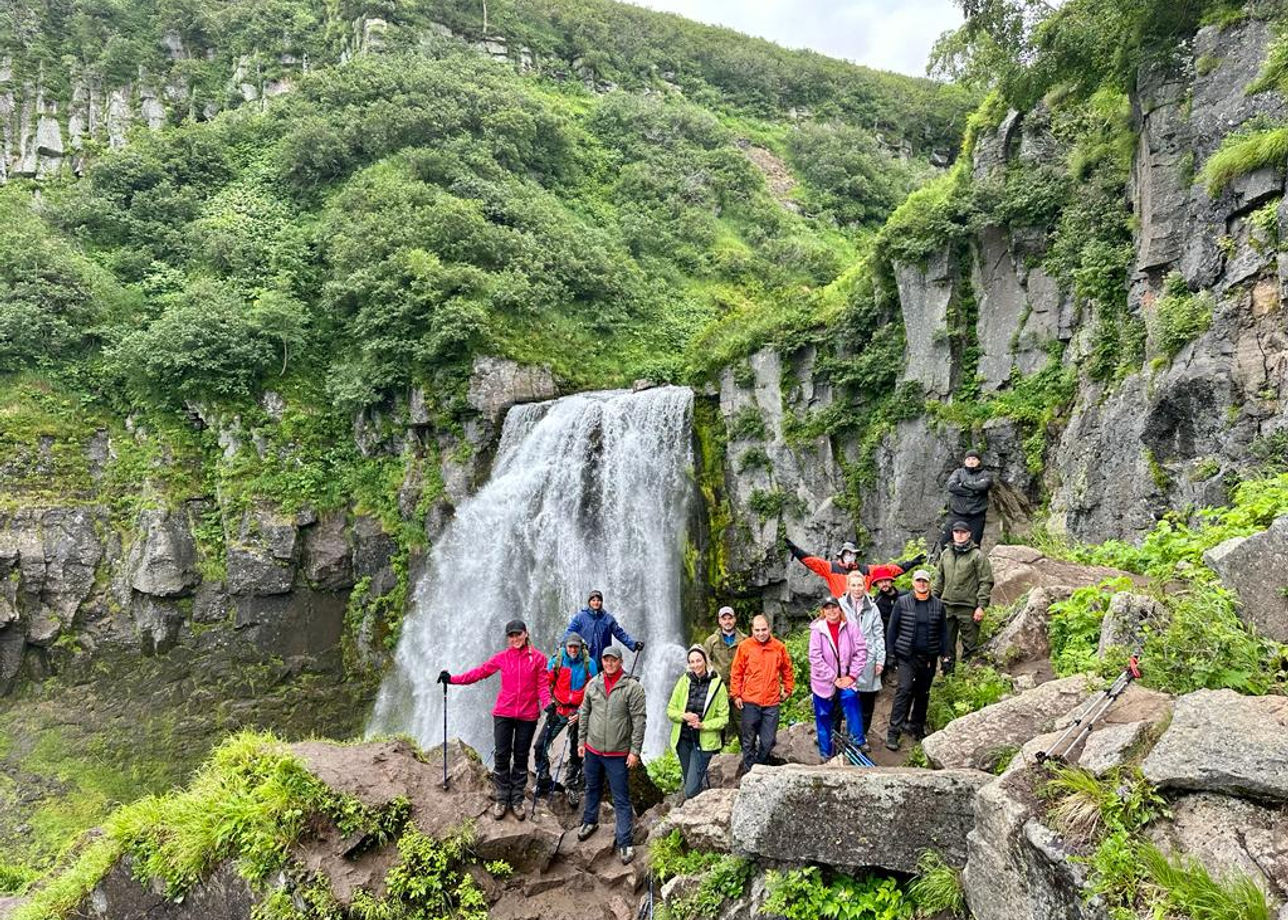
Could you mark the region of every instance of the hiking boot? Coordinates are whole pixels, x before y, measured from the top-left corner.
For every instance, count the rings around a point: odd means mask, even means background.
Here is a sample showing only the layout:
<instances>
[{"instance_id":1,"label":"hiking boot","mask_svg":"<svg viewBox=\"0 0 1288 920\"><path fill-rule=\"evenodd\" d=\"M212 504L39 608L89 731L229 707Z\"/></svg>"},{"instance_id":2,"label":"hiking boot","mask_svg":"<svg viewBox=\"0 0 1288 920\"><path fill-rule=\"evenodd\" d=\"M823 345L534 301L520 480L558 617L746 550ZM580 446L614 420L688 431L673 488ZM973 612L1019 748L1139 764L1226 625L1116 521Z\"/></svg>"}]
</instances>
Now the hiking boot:
<instances>
[{"instance_id":1,"label":"hiking boot","mask_svg":"<svg viewBox=\"0 0 1288 920\"><path fill-rule=\"evenodd\" d=\"M888 737L885 743L886 748L891 751L898 751L900 747L900 739L898 734L891 733Z\"/></svg>"},{"instance_id":2,"label":"hiking boot","mask_svg":"<svg viewBox=\"0 0 1288 920\"><path fill-rule=\"evenodd\" d=\"M567 802L570 807L574 808L578 806L581 800L581 794L579 790L575 789L566 789L565 796Z\"/></svg>"},{"instance_id":3,"label":"hiking boot","mask_svg":"<svg viewBox=\"0 0 1288 920\"><path fill-rule=\"evenodd\" d=\"M617 852L620 860L623 865L627 865L634 859L634 851L633 846L628 845L623 847L618 848Z\"/></svg>"},{"instance_id":4,"label":"hiking boot","mask_svg":"<svg viewBox=\"0 0 1288 920\"><path fill-rule=\"evenodd\" d=\"M858 745L858 749L865 754L870 754L872 749L870 744L866 739Z\"/></svg>"},{"instance_id":5,"label":"hiking boot","mask_svg":"<svg viewBox=\"0 0 1288 920\"><path fill-rule=\"evenodd\" d=\"M495 802L492 808L492 815L494 819L499 820L503 819L509 809L508 804L503 802Z\"/></svg>"},{"instance_id":6,"label":"hiking boot","mask_svg":"<svg viewBox=\"0 0 1288 920\"><path fill-rule=\"evenodd\" d=\"M926 736L924 725L918 725L910 728L909 733L913 736L915 740L920 741Z\"/></svg>"},{"instance_id":7,"label":"hiking boot","mask_svg":"<svg viewBox=\"0 0 1288 920\"><path fill-rule=\"evenodd\" d=\"M520 802L511 803L510 808L517 819L522 822L526 819L527 815L524 802L520 801Z\"/></svg>"},{"instance_id":8,"label":"hiking boot","mask_svg":"<svg viewBox=\"0 0 1288 920\"><path fill-rule=\"evenodd\" d=\"M584 823L577 832L577 837L578 841L584 841L594 834L598 829L598 823Z\"/></svg>"}]
</instances>

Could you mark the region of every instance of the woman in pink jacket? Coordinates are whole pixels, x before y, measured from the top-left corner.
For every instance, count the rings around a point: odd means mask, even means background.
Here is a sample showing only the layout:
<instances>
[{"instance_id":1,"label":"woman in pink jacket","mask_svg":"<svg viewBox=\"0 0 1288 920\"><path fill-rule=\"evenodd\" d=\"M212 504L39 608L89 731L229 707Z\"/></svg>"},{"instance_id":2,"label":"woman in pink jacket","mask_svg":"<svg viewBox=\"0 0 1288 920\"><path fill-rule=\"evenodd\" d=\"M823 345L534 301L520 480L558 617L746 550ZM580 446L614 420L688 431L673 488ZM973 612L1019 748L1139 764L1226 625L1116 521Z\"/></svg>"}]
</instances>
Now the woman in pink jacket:
<instances>
[{"instance_id":1,"label":"woman in pink jacket","mask_svg":"<svg viewBox=\"0 0 1288 920\"><path fill-rule=\"evenodd\" d=\"M495 760L493 776L496 800L493 809L493 817L500 821L510 809L521 822L525 818L524 799L528 770L528 758L540 713L551 701L546 669L546 656L531 645L525 622L515 619L506 624L507 648L476 668L454 676L445 670L440 673L438 683L472 684L500 671L501 684L492 713L494 720Z\"/></svg>"},{"instance_id":2,"label":"woman in pink jacket","mask_svg":"<svg viewBox=\"0 0 1288 920\"><path fill-rule=\"evenodd\" d=\"M816 733L821 755L825 761L834 755L832 730L835 704L839 701L853 744L862 746L866 741L856 684L864 669L867 658L866 643L862 632L844 618L839 602L829 596L822 604L822 616L811 624L809 645L810 679L816 723Z\"/></svg>"}]
</instances>

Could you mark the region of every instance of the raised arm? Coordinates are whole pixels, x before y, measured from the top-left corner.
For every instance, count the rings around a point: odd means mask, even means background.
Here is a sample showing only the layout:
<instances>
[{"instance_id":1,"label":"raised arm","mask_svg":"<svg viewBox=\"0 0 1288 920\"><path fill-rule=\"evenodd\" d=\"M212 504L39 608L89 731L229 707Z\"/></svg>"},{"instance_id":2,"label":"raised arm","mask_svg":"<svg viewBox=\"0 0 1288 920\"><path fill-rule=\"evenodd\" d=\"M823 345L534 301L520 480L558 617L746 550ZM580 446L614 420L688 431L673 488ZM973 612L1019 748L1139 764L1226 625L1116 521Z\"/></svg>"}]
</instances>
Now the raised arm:
<instances>
[{"instance_id":1,"label":"raised arm","mask_svg":"<svg viewBox=\"0 0 1288 920\"><path fill-rule=\"evenodd\" d=\"M501 668L501 653L499 653L482 664L461 674L450 677L450 683L458 685L468 685L482 680L495 673Z\"/></svg>"}]
</instances>

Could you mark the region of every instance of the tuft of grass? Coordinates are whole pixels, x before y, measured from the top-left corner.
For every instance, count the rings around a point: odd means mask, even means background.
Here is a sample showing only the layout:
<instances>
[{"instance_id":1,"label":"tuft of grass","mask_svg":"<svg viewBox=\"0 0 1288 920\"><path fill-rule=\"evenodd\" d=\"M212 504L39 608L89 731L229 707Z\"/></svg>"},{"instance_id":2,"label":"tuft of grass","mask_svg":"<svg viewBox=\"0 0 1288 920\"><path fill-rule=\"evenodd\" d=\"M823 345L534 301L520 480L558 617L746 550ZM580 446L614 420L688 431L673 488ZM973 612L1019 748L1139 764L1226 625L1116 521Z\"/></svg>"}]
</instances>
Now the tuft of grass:
<instances>
[{"instance_id":1,"label":"tuft of grass","mask_svg":"<svg viewBox=\"0 0 1288 920\"><path fill-rule=\"evenodd\" d=\"M934 917L948 913L955 917L965 916L966 903L961 871L947 864L937 851L928 849L922 853L917 862L916 875L908 890L915 905L917 917Z\"/></svg>"},{"instance_id":2,"label":"tuft of grass","mask_svg":"<svg viewBox=\"0 0 1288 920\"><path fill-rule=\"evenodd\" d=\"M1200 177L1209 195L1215 197L1234 179L1266 166L1281 165L1288 159L1288 125L1248 132L1235 133L1226 137L1219 148L1205 163L1200 173Z\"/></svg>"},{"instance_id":3,"label":"tuft of grass","mask_svg":"<svg viewBox=\"0 0 1288 920\"><path fill-rule=\"evenodd\" d=\"M978 710L997 702L1013 691L1011 679L988 666L976 667L962 662L951 675L937 679L932 686L927 718L927 731L936 731L941 729L954 719Z\"/></svg>"},{"instance_id":4,"label":"tuft of grass","mask_svg":"<svg viewBox=\"0 0 1288 920\"><path fill-rule=\"evenodd\" d=\"M1137 849L1152 886L1157 889L1157 898L1152 898L1157 908L1165 909L1169 916L1179 916L1200 920L1270 920L1271 912L1264 893L1249 876L1238 873L1215 879L1199 861L1187 856L1168 857L1152 844L1143 843Z\"/></svg>"}]
</instances>

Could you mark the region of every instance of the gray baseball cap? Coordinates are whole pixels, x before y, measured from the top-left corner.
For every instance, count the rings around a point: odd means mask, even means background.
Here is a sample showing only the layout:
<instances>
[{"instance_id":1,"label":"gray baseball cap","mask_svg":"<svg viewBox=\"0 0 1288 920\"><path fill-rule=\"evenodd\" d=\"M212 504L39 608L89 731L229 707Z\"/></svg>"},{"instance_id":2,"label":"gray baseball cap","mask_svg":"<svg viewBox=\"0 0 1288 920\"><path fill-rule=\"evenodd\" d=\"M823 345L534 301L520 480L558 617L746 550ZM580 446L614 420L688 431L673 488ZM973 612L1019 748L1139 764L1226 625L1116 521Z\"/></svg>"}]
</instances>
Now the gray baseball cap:
<instances>
[{"instance_id":1,"label":"gray baseball cap","mask_svg":"<svg viewBox=\"0 0 1288 920\"><path fill-rule=\"evenodd\" d=\"M606 648L600 657L613 657L619 660L623 660L623 653L621 648L615 645L613 645Z\"/></svg>"}]
</instances>

